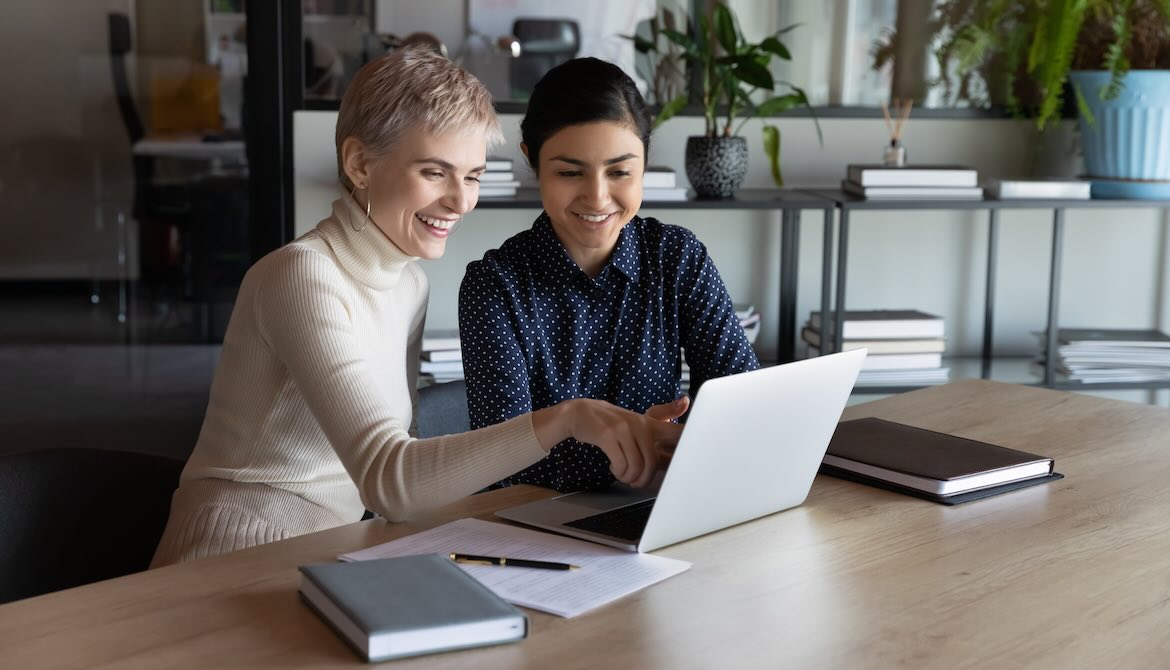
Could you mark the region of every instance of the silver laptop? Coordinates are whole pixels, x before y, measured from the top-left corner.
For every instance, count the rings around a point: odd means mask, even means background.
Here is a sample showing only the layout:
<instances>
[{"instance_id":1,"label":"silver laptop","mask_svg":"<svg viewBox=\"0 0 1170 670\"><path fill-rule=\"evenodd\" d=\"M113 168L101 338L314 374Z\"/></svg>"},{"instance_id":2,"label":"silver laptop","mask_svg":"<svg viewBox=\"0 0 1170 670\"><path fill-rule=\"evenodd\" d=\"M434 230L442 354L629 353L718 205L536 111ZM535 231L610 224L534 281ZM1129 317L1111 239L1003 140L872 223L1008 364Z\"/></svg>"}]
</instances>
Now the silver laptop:
<instances>
[{"instance_id":1,"label":"silver laptop","mask_svg":"<svg viewBox=\"0 0 1170 670\"><path fill-rule=\"evenodd\" d=\"M577 492L501 510L495 514L504 519L632 551L647 552L798 505L806 498L867 352L860 349L714 379L702 384L668 470L655 488L638 490L620 485L598 492Z\"/></svg>"}]
</instances>

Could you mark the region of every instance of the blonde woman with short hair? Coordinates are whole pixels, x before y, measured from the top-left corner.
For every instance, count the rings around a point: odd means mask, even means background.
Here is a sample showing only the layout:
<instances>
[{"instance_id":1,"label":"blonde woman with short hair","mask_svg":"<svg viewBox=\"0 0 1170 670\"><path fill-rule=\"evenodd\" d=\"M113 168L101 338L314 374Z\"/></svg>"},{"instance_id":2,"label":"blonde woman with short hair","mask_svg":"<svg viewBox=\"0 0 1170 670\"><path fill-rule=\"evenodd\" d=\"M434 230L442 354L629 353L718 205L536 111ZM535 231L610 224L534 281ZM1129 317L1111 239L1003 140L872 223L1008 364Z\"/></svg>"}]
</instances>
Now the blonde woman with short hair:
<instances>
[{"instance_id":1,"label":"blonde woman with short hair","mask_svg":"<svg viewBox=\"0 0 1170 670\"><path fill-rule=\"evenodd\" d=\"M426 50L407 50L370 62L359 71L342 99L335 135L341 194L330 215L304 236L258 260L243 280L225 338L202 430L174 496L170 517L152 565L157 566L219 554L358 521L367 508L391 521L403 521L471 494L544 458L553 446L568 438L598 445L607 455L615 478L638 487L648 483L677 439L682 427L596 400L573 399L477 431L428 439L414 439L419 349L428 297L428 281L416 260L440 258L457 223L476 203L488 146L501 140L501 132L487 91L479 81L447 60Z\"/></svg>"}]
</instances>

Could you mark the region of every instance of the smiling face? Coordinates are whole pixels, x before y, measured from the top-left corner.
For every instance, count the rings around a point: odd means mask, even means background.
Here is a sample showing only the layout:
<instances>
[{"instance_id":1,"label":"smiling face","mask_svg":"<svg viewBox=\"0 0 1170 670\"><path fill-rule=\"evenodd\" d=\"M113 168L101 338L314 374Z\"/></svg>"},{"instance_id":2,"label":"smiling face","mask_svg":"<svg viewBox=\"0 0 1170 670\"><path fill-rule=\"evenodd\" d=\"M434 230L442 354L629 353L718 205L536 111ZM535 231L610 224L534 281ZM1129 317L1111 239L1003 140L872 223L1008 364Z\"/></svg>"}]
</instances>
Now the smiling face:
<instances>
[{"instance_id":1,"label":"smiling face","mask_svg":"<svg viewBox=\"0 0 1170 670\"><path fill-rule=\"evenodd\" d=\"M631 220L641 206L645 160L642 140L628 124L608 121L566 126L548 138L540 148L538 174L542 203L551 220L554 231L569 255L588 276L595 277L611 256L622 228Z\"/></svg>"},{"instance_id":2,"label":"smiling face","mask_svg":"<svg viewBox=\"0 0 1170 670\"><path fill-rule=\"evenodd\" d=\"M379 230L406 254L426 259L437 259L443 255L447 238L455 224L478 203L479 177L485 169L487 143L485 130L478 129L437 135L421 130L407 134L385 157L376 158L368 155L360 142L352 138L346 139L343 148L343 159L347 175L359 188L356 198L362 207L370 197L370 218Z\"/></svg>"}]
</instances>

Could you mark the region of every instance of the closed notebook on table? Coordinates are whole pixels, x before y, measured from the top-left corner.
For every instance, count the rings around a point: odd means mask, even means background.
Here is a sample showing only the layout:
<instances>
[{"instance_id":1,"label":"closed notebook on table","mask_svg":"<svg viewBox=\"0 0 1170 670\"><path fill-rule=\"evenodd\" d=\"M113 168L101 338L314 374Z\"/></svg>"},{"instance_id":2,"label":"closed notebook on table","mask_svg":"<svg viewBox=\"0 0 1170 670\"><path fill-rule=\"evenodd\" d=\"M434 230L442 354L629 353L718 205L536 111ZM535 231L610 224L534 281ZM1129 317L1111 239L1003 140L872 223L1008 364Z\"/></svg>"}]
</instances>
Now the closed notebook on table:
<instances>
[{"instance_id":1,"label":"closed notebook on table","mask_svg":"<svg viewBox=\"0 0 1170 670\"><path fill-rule=\"evenodd\" d=\"M470 576L446 557L437 553L366 561L301 566L302 580L300 591L304 599L360 654L371 662L516 641L527 636L527 618L523 613Z\"/></svg>"},{"instance_id":2,"label":"closed notebook on table","mask_svg":"<svg viewBox=\"0 0 1170 670\"><path fill-rule=\"evenodd\" d=\"M1062 476L1053 472L1053 459L1009 448L876 418L865 418L840 422L823 459L822 472L948 504L968 501L1058 479Z\"/></svg>"}]
</instances>

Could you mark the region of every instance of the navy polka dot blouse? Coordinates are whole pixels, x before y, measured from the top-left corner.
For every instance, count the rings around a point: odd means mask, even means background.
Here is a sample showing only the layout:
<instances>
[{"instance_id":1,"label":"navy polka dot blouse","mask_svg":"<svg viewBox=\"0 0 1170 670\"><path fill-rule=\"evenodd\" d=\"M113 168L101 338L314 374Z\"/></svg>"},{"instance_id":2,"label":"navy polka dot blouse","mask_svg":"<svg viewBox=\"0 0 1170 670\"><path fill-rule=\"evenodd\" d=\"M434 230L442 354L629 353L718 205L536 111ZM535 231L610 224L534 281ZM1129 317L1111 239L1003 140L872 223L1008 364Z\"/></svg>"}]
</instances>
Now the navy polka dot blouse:
<instances>
[{"instance_id":1,"label":"navy polka dot blouse","mask_svg":"<svg viewBox=\"0 0 1170 670\"><path fill-rule=\"evenodd\" d=\"M759 363L740 325L722 280L702 243L687 229L636 216L621 231L612 257L596 278L589 278L568 255L556 236L546 212L531 227L469 265L459 292L459 323L472 429L482 427L570 399L584 397L604 400L640 413L653 405L672 401L679 396L682 351L691 369L691 394L707 379L758 368ZM570 439L557 445L546 458L490 488L526 483L567 491L606 487L614 481L608 459L599 448Z\"/></svg>"}]
</instances>

